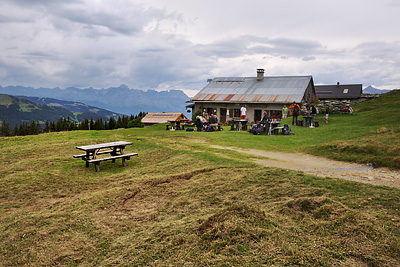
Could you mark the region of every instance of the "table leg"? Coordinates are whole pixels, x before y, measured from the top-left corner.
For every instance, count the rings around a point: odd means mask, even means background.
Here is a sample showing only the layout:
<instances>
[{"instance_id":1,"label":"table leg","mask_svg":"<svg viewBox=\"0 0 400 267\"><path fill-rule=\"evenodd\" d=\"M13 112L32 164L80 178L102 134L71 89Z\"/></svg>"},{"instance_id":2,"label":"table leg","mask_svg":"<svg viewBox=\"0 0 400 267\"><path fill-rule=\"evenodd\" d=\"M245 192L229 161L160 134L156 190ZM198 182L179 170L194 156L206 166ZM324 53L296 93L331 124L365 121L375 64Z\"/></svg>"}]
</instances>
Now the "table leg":
<instances>
[{"instance_id":1,"label":"table leg","mask_svg":"<svg viewBox=\"0 0 400 267\"><path fill-rule=\"evenodd\" d=\"M113 150L114 151L110 154L113 156L117 155L116 154L117 147L114 147ZM115 159L113 159L112 162L115 163Z\"/></svg>"},{"instance_id":2,"label":"table leg","mask_svg":"<svg viewBox=\"0 0 400 267\"><path fill-rule=\"evenodd\" d=\"M122 163L125 168L127 165L126 166L126 162L125 158L122 158ZM124 147L121 147L120 150L121 155L124 155Z\"/></svg>"},{"instance_id":3,"label":"table leg","mask_svg":"<svg viewBox=\"0 0 400 267\"><path fill-rule=\"evenodd\" d=\"M89 167L89 163L86 161L90 159L90 153L88 150L86 153L86 159L85 157L86 165L87 169Z\"/></svg>"}]
</instances>

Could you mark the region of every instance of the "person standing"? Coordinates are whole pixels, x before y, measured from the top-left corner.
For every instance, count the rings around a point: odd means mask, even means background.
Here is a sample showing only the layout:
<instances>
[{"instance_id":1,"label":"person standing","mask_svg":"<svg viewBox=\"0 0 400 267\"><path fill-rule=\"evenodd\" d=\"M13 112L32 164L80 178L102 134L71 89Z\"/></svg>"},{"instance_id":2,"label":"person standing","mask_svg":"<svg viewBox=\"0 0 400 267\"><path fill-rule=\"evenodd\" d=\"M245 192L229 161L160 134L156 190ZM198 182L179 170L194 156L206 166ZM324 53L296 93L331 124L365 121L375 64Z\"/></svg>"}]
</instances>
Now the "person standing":
<instances>
[{"instance_id":1,"label":"person standing","mask_svg":"<svg viewBox=\"0 0 400 267\"><path fill-rule=\"evenodd\" d=\"M317 115L317 111L314 105L312 103L311 108L311 126L314 127L314 123L316 115Z\"/></svg>"},{"instance_id":2,"label":"person standing","mask_svg":"<svg viewBox=\"0 0 400 267\"><path fill-rule=\"evenodd\" d=\"M300 107L294 100L293 103L289 108L292 110L293 117L292 115L292 125L297 125L298 120L298 116L300 112ZM296 124L293 123L296 121Z\"/></svg>"},{"instance_id":3,"label":"person standing","mask_svg":"<svg viewBox=\"0 0 400 267\"><path fill-rule=\"evenodd\" d=\"M326 105L325 112L325 122L327 125L328 122L329 114L330 112L329 107L330 106Z\"/></svg>"},{"instance_id":4,"label":"person standing","mask_svg":"<svg viewBox=\"0 0 400 267\"><path fill-rule=\"evenodd\" d=\"M245 119L246 117L246 111L247 113L246 105L242 106L240 110L241 112L241 119Z\"/></svg>"},{"instance_id":5,"label":"person standing","mask_svg":"<svg viewBox=\"0 0 400 267\"><path fill-rule=\"evenodd\" d=\"M285 118L287 118L288 110L287 106L285 104L284 107L282 109L282 119Z\"/></svg>"}]
</instances>

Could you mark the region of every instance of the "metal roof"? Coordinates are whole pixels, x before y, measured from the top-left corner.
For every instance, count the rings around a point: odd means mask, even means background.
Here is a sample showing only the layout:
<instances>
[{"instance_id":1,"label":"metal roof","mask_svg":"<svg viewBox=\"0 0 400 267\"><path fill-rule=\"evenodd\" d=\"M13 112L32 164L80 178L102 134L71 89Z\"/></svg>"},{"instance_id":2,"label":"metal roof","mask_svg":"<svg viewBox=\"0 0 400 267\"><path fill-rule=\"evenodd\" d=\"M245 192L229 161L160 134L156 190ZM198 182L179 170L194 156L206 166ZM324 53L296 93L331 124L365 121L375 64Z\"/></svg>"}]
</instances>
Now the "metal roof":
<instances>
[{"instance_id":1,"label":"metal roof","mask_svg":"<svg viewBox=\"0 0 400 267\"><path fill-rule=\"evenodd\" d=\"M223 102L274 103L289 103L294 101L299 102L303 99L306 90L312 81L312 76L267 76L258 82L256 77L223 77L215 78L197 94L190 100L193 102L206 102L210 101L215 102Z\"/></svg>"},{"instance_id":2,"label":"metal roof","mask_svg":"<svg viewBox=\"0 0 400 267\"><path fill-rule=\"evenodd\" d=\"M360 97L362 93L362 84L347 84L349 85L342 84L344 85L338 84L340 85L315 85L315 92L317 97L321 99L355 99Z\"/></svg>"}]
</instances>

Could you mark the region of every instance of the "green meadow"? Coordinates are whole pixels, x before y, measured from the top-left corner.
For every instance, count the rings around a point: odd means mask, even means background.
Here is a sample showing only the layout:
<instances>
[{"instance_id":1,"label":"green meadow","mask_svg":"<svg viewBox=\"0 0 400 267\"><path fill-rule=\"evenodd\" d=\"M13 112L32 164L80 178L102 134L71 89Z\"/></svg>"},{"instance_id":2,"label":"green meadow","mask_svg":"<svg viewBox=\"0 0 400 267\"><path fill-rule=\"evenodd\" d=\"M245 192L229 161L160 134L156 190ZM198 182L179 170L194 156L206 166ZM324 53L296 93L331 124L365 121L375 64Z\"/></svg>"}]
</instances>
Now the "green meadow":
<instances>
[{"instance_id":1,"label":"green meadow","mask_svg":"<svg viewBox=\"0 0 400 267\"><path fill-rule=\"evenodd\" d=\"M324 123L322 115L317 115L321 126L315 129L292 126L292 136L258 136L243 132L231 132L227 126L222 132L165 131L165 125L107 131L79 131L42 134L34 136L0 138L0 266L294 266L400 266L400 189L369 185L332 178L324 178L307 175L302 172L260 166L253 162L253 156L230 150L213 149L212 145L257 149L269 151L302 152L345 161L368 163L376 167L400 168L400 91L393 91L377 99L354 105L354 114L331 114L328 125ZM129 141L134 144L126 148L126 153L135 152L140 155L127 161L127 167L122 167L121 161L100 163L100 172L96 173L93 165L86 169L84 161L71 157L81 153L76 146L115 141ZM282 122L290 124L290 118Z\"/></svg>"}]
</instances>

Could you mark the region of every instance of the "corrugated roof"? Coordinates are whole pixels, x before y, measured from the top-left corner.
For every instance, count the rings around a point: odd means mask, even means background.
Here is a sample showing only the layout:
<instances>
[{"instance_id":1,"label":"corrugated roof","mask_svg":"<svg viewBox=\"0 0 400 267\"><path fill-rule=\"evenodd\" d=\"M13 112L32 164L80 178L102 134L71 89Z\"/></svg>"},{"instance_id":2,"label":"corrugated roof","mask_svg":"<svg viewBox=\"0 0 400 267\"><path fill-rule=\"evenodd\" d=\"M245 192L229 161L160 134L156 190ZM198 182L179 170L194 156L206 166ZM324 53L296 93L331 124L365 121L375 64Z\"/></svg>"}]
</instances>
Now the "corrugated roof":
<instances>
[{"instance_id":1,"label":"corrugated roof","mask_svg":"<svg viewBox=\"0 0 400 267\"><path fill-rule=\"evenodd\" d=\"M189 121L189 119L182 113L149 113L143 118L142 119L142 123L147 124L168 123L166 122L173 121Z\"/></svg>"},{"instance_id":2,"label":"corrugated roof","mask_svg":"<svg viewBox=\"0 0 400 267\"><path fill-rule=\"evenodd\" d=\"M356 99L360 97L362 93L362 84L347 84L349 85L342 84L344 85L338 84L340 85L315 85L315 91L318 98L323 99Z\"/></svg>"},{"instance_id":3,"label":"corrugated roof","mask_svg":"<svg viewBox=\"0 0 400 267\"><path fill-rule=\"evenodd\" d=\"M286 103L295 101L299 102L303 99L304 93L312 80L312 76L277 76L275 77L267 76L261 81L257 81L257 77L247 77L243 78L237 77L223 77L215 78L197 94L190 101L200 102L198 101L226 102L244 102L275 103Z\"/></svg>"}]
</instances>

